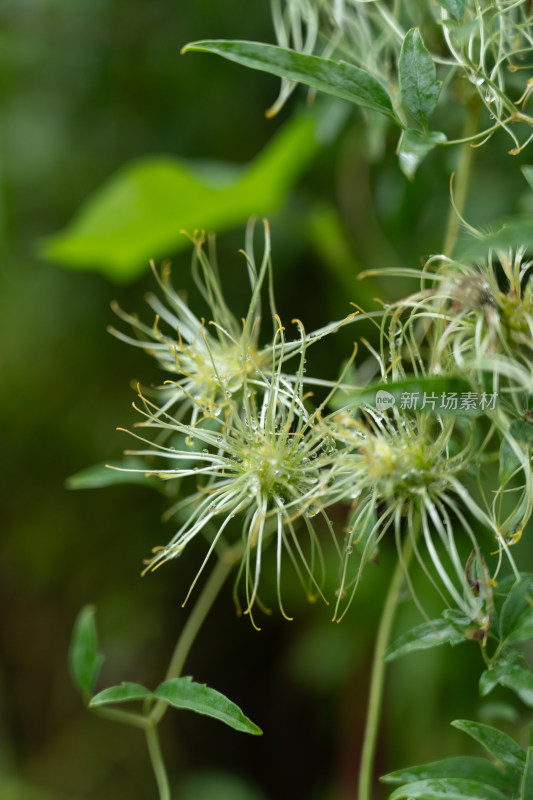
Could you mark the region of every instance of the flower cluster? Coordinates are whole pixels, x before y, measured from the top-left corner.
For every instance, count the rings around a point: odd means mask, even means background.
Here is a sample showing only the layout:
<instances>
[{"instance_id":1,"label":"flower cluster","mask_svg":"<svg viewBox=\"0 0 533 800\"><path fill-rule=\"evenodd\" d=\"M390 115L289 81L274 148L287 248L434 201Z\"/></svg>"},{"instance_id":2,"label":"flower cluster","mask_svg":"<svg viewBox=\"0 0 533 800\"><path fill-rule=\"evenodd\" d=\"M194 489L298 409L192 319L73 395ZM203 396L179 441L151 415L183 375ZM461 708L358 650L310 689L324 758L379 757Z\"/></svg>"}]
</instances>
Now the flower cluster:
<instances>
[{"instance_id":1,"label":"flower cluster","mask_svg":"<svg viewBox=\"0 0 533 800\"><path fill-rule=\"evenodd\" d=\"M208 560L225 535L240 527L243 557L236 585L243 579L246 600L243 613L251 613L258 596L263 549L272 541L276 541L277 593L281 611L286 617L281 598L281 559L285 551L311 598L320 594L323 568L320 542L313 519L317 514L332 533L331 525L324 511L333 471L335 447L322 416L327 400L315 408L303 385L313 382L305 374L307 347L351 320L355 315L307 335L300 320L293 320L299 335L289 342L269 292L274 331L270 344L259 346L261 288L270 269L269 227L265 221L265 250L261 265L256 269L252 245L253 223L249 226L245 256L251 283L251 298L246 318L239 324L224 301L217 272L203 250L203 237L195 237L193 269L202 268L200 287L213 315L209 324L197 318L170 284L168 270L159 279L168 305L151 296L147 299L157 316L153 327L145 326L138 318L118 310L120 317L130 323L139 335L137 340L113 330L115 336L141 346L173 377L151 391L139 390L143 435L131 433L148 447L134 452L152 461L164 458L169 467L150 470L162 480L195 477L198 486L173 509L186 519L166 546L157 548L146 569L151 570L180 554L191 540L202 531L210 537L208 552L192 585L191 590ZM289 358L296 359L295 373L287 374L284 369ZM171 328L168 334L161 331L161 319Z\"/></svg>"},{"instance_id":2,"label":"flower cluster","mask_svg":"<svg viewBox=\"0 0 533 800\"><path fill-rule=\"evenodd\" d=\"M213 260L204 254L202 237L195 236L193 268L212 315L209 324L197 317L171 285L168 270L158 279L166 299L148 298L157 319L152 327L120 311L120 316L134 326L138 339L115 333L151 353L170 378L150 392L139 389L141 421L132 435L143 443L137 453L150 461L149 474L164 480L177 479L182 489L196 483L171 510L181 521L169 543L155 549L146 572L178 556L198 534L208 538L207 552L191 586L191 591L214 551L237 538L243 556L235 584L236 605L253 620L254 605L265 607L259 595L264 554L270 544L275 552L277 599L282 614L288 619L282 600L282 582L288 580L283 564L288 560L310 599L324 594L326 544L337 552L340 571L333 619L341 620L365 569L384 537L393 536L401 559L407 542L440 595L486 631L490 622L482 593L470 574L488 575L478 539L480 527L488 532L498 554L496 567L485 583L495 579L505 553L516 570L508 548L518 540L533 508L533 481L529 451L531 425L520 404L532 387L531 352L533 348L531 290L522 253L490 255L486 262L473 268L441 257L432 259L421 274L421 290L371 316L379 331L379 352L366 342L379 382L368 385L369 363L364 363L365 382L358 380L357 347L336 384L306 376L307 347L360 315L354 315L307 335L300 321L292 321L298 334L290 341L275 308L272 288L269 231L265 222L265 252L258 268L253 255L253 223L249 224L245 257L252 294L246 317L239 323L226 304ZM269 344L260 344L261 289L268 278L273 333ZM405 397L415 394L424 397L492 397L491 403L406 403ZM335 519L348 518L340 537L329 516L336 505ZM309 387L317 383L326 395L317 405ZM500 475L494 476L494 462L500 457ZM243 586L244 604L238 597Z\"/></svg>"}]
</instances>

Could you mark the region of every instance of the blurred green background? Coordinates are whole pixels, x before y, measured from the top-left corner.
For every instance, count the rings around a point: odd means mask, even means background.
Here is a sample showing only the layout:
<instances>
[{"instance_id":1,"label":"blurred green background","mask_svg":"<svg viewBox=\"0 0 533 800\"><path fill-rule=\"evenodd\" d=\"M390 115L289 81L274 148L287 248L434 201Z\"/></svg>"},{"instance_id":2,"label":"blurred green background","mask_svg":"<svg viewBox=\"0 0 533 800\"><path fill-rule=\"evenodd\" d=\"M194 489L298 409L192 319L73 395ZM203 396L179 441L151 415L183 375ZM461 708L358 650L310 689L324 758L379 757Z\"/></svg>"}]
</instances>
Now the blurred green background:
<instances>
[{"instance_id":1,"label":"blurred green background","mask_svg":"<svg viewBox=\"0 0 533 800\"><path fill-rule=\"evenodd\" d=\"M185 42L201 38L242 38L273 41L268 3L120 0L3 0L0 4L1 195L0 200L0 407L2 422L0 601L0 797L4 800L148 800L156 795L142 734L93 717L82 706L67 673L67 646L76 613L88 602L96 603L105 662L101 687L125 680L157 685L188 611L180 606L205 549L203 541L192 545L188 556L141 580L140 569L152 546L170 538L172 524L161 522L165 498L146 488L122 486L95 491L68 492L64 480L89 465L118 457L127 442L114 428L134 423L132 380L158 381L155 364L105 333L114 320L109 304L115 298L124 309L143 311L143 294L154 287L145 258L126 257L119 277L78 243L76 271L39 256L96 190L133 160L157 155L172 158L217 189L238 183L251 162L299 119L312 119L304 144L286 150L283 175L267 167L224 216L228 196L222 193L205 226L220 218L219 261L235 312L241 313L247 295L240 249L248 214L268 211L272 232L278 309L284 322L299 316L309 331L350 312L350 300L371 307L374 295L396 297L410 288L392 279L356 282L360 268L419 265L421 257L441 249L448 208L448 183L457 153L451 150L431 154L411 184L399 171L394 154L395 138L375 124L364 128L360 112L324 101L318 130L302 89L274 121L263 115L278 93L277 80L207 56L178 54ZM217 721L169 712L162 726L163 745L176 800L347 800L354 797L373 638L394 555L392 547L367 574L343 625L331 625L329 608L306 605L298 589L287 599L296 620L288 624L274 612L257 634L245 618L236 618L229 588L223 591L192 652L186 672L228 694L265 731L261 740L223 729ZM462 735L448 727L449 720L478 714L477 679L481 665L475 647L410 656L392 667L377 758L381 772L464 750ZM521 209L528 195L515 158L510 176L504 141L495 137L494 146L478 152L468 206L469 220L476 225ZM166 250L152 255L172 257L174 284L192 294L188 251L179 242L180 216L192 201L188 195L157 212L174 231ZM371 335L370 326L342 331L312 355L314 373L333 378L357 334ZM420 621L410 602L401 609L400 627ZM531 546L522 543L523 559L530 559Z\"/></svg>"}]
</instances>

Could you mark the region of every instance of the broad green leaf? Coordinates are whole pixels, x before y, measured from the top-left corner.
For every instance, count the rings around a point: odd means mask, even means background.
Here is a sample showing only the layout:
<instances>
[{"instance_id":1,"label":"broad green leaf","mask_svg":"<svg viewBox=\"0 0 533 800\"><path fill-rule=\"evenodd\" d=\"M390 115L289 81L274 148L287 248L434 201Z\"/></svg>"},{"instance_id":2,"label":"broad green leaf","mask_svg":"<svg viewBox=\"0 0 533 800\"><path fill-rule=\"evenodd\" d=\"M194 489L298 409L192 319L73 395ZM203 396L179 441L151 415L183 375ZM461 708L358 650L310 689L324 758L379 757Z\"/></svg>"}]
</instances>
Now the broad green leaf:
<instances>
[{"instance_id":1,"label":"broad green leaf","mask_svg":"<svg viewBox=\"0 0 533 800\"><path fill-rule=\"evenodd\" d=\"M529 588L529 582L525 580L517 580L508 594L504 602L500 613L499 624L499 635L501 639L506 639L512 632L516 626L518 621L521 616L530 606L527 601L527 597Z\"/></svg>"},{"instance_id":2,"label":"broad green leaf","mask_svg":"<svg viewBox=\"0 0 533 800\"><path fill-rule=\"evenodd\" d=\"M519 800L533 800L533 747L529 746L526 757L526 763L522 780Z\"/></svg>"},{"instance_id":3,"label":"broad green leaf","mask_svg":"<svg viewBox=\"0 0 533 800\"><path fill-rule=\"evenodd\" d=\"M437 102L440 93L441 83L436 81L436 69L432 58L425 46L418 28L412 28L406 35L403 42L399 62L399 80L401 100L404 108L427 130L427 121Z\"/></svg>"},{"instance_id":4,"label":"broad green leaf","mask_svg":"<svg viewBox=\"0 0 533 800\"><path fill-rule=\"evenodd\" d=\"M507 643L513 643L524 642L533 639L533 608L529 607L518 617L515 626L507 638Z\"/></svg>"},{"instance_id":5,"label":"broad green leaf","mask_svg":"<svg viewBox=\"0 0 533 800\"><path fill-rule=\"evenodd\" d=\"M139 458L129 457L119 461L111 461L107 463L100 463L84 469L68 478L65 483L66 487L73 490L98 488L121 484L137 484L157 489L162 491L164 487L161 481L154 477L147 477L145 473L137 472L121 471L120 467L127 469L146 469L146 462Z\"/></svg>"},{"instance_id":6,"label":"broad green leaf","mask_svg":"<svg viewBox=\"0 0 533 800\"><path fill-rule=\"evenodd\" d=\"M521 169L530 187L533 189L533 166L529 165L524 165Z\"/></svg>"},{"instance_id":7,"label":"broad green leaf","mask_svg":"<svg viewBox=\"0 0 533 800\"><path fill-rule=\"evenodd\" d=\"M457 22L461 22L463 18L464 14L466 8L467 0L436 0L450 15L454 17Z\"/></svg>"},{"instance_id":8,"label":"broad green leaf","mask_svg":"<svg viewBox=\"0 0 533 800\"><path fill-rule=\"evenodd\" d=\"M347 407L359 407L363 405L369 405L382 409L395 406L408 410L426 410L432 413L443 415L451 414L456 415L476 416L482 413L480 405L481 394L471 391L471 386L465 379L441 376L428 376L419 378L409 378L392 383L374 383L361 388L355 386L352 391L344 389L336 394L334 402L336 408Z\"/></svg>"},{"instance_id":9,"label":"broad green leaf","mask_svg":"<svg viewBox=\"0 0 533 800\"><path fill-rule=\"evenodd\" d=\"M123 682L121 685L110 687L100 692L92 698L89 704L92 707L138 700L143 700L152 696L151 692L143 686L137 683Z\"/></svg>"},{"instance_id":10,"label":"broad green leaf","mask_svg":"<svg viewBox=\"0 0 533 800\"><path fill-rule=\"evenodd\" d=\"M389 800L399 800L399 798L409 798L413 800L418 797L424 800L508 800L508 796L496 789L480 782L463 779L444 778L439 779L420 781L408 784L396 790L390 795Z\"/></svg>"},{"instance_id":11,"label":"broad green leaf","mask_svg":"<svg viewBox=\"0 0 533 800\"><path fill-rule=\"evenodd\" d=\"M93 691L104 657L98 652L97 630L95 620L95 608L89 605L83 608L76 619L69 651L69 664L72 677L74 682L83 695L91 695Z\"/></svg>"},{"instance_id":12,"label":"broad green leaf","mask_svg":"<svg viewBox=\"0 0 533 800\"><path fill-rule=\"evenodd\" d=\"M343 61L339 62L317 56L305 54L284 47L241 40L206 40L189 43L182 49L183 53L196 51L212 53L250 68L259 70L309 86L315 89L364 107L382 113L397 124L401 124L393 110L391 99L383 85L368 72L356 66Z\"/></svg>"},{"instance_id":13,"label":"broad green leaf","mask_svg":"<svg viewBox=\"0 0 533 800\"><path fill-rule=\"evenodd\" d=\"M223 722L236 730L256 735L262 733L261 729L245 716L239 707L218 691L201 684L192 681L192 677L182 677L163 682L154 693L154 697L164 700L174 707L188 709L204 715L213 717Z\"/></svg>"},{"instance_id":14,"label":"broad green leaf","mask_svg":"<svg viewBox=\"0 0 533 800\"><path fill-rule=\"evenodd\" d=\"M438 144L446 141L446 137L444 133L440 132L433 132L425 133L412 129L407 129L402 134L400 141L398 154L400 167L403 173L411 180L412 180L419 165L430 151Z\"/></svg>"},{"instance_id":15,"label":"broad green leaf","mask_svg":"<svg viewBox=\"0 0 533 800\"><path fill-rule=\"evenodd\" d=\"M390 661L408 653L418 650L433 648L447 643L455 645L465 641L465 636L460 632L448 621L441 619L437 619L428 623L424 623L399 637L387 650L385 654L385 661Z\"/></svg>"},{"instance_id":16,"label":"broad green leaf","mask_svg":"<svg viewBox=\"0 0 533 800\"><path fill-rule=\"evenodd\" d=\"M514 691L526 705L533 707L533 673L527 668L517 663L514 663L501 670L498 679L500 684Z\"/></svg>"},{"instance_id":17,"label":"broad green leaf","mask_svg":"<svg viewBox=\"0 0 533 800\"><path fill-rule=\"evenodd\" d=\"M421 765L403 769L390 773L380 779L385 783L410 783L423 780L442 778L466 779L502 789L517 790L519 778L514 774L505 772L486 759L473 757L453 757Z\"/></svg>"},{"instance_id":18,"label":"broad green leaf","mask_svg":"<svg viewBox=\"0 0 533 800\"><path fill-rule=\"evenodd\" d=\"M492 755L518 773L522 774L525 762L525 754L516 742L506 734L491 726L467 720L456 720L451 724L477 741Z\"/></svg>"},{"instance_id":19,"label":"broad green leaf","mask_svg":"<svg viewBox=\"0 0 533 800\"><path fill-rule=\"evenodd\" d=\"M71 268L98 270L115 282L129 282L147 270L150 258L159 259L191 246L183 230L191 233L196 229L214 229L219 232L245 221L252 215L269 215L281 205L291 187L317 150L314 115L305 114L291 119L249 166L224 170L224 177L215 177L212 170L199 167L182 159L160 156L142 158L126 166L113 176L84 204L70 224L61 232L45 239L40 248L42 256Z\"/></svg>"}]
</instances>

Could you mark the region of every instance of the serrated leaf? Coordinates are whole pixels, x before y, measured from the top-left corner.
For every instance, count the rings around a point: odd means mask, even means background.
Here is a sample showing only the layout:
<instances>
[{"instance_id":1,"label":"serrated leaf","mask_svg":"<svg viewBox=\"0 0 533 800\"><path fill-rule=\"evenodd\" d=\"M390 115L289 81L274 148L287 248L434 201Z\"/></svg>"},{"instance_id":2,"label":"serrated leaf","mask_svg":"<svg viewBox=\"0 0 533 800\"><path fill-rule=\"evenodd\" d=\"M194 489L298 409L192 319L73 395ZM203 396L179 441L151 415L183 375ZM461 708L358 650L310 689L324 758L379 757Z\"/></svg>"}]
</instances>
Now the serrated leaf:
<instances>
[{"instance_id":1,"label":"serrated leaf","mask_svg":"<svg viewBox=\"0 0 533 800\"><path fill-rule=\"evenodd\" d=\"M123 682L122 684L105 689L93 697L89 704L92 707L104 705L122 703L131 701L142 700L152 696L152 693L146 688L140 684L128 682Z\"/></svg>"},{"instance_id":2,"label":"serrated leaf","mask_svg":"<svg viewBox=\"0 0 533 800\"><path fill-rule=\"evenodd\" d=\"M279 77L298 82L363 107L380 112L399 125L400 123L393 109L391 100L385 88L367 71L343 61L339 62L317 56L301 53L288 48L272 45L240 40L204 40L188 44L182 49L183 53L194 51L212 53L247 67L269 73Z\"/></svg>"},{"instance_id":3,"label":"serrated leaf","mask_svg":"<svg viewBox=\"0 0 533 800\"><path fill-rule=\"evenodd\" d=\"M436 69L432 58L425 46L421 34L417 28L413 28L407 32L403 42L399 60L399 76L400 94L404 108L427 130L427 121L437 102L440 93L441 83L436 81Z\"/></svg>"},{"instance_id":4,"label":"serrated leaf","mask_svg":"<svg viewBox=\"0 0 533 800\"><path fill-rule=\"evenodd\" d=\"M91 696L104 658L98 651L98 643L95 619L95 609L91 604L83 608L77 617L74 627L69 652L69 664L71 675L76 686L85 696Z\"/></svg>"},{"instance_id":5,"label":"serrated leaf","mask_svg":"<svg viewBox=\"0 0 533 800\"><path fill-rule=\"evenodd\" d=\"M429 152L438 144L446 141L446 135L441 132L433 132L425 133L412 129L408 129L403 132L400 140L398 154L400 167L403 173L411 180L414 176L417 169L420 164Z\"/></svg>"},{"instance_id":6,"label":"serrated leaf","mask_svg":"<svg viewBox=\"0 0 533 800\"><path fill-rule=\"evenodd\" d=\"M67 488L73 490L99 488L123 484L132 484L141 485L162 491L162 482L154 477L147 477L145 473L146 469L146 462L140 458L129 457L119 461L103 462L86 468L69 477L65 482ZM144 472L135 472L123 471L119 468L140 470Z\"/></svg>"},{"instance_id":7,"label":"serrated leaf","mask_svg":"<svg viewBox=\"0 0 533 800\"><path fill-rule=\"evenodd\" d=\"M486 759L473 757L453 757L421 765L399 770L383 776L381 780L386 783L410 783L423 780L442 778L466 779L476 781L497 788L514 791L518 788L518 776L503 771Z\"/></svg>"},{"instance_id":8,"label":"serrated leaf","mask_svg":"<svg viewBox=\"0 0 533 800\"><path fill-rule=\"evenodd\" d=\"M527 751L526 760L520 793L520 797L519 800L533 800L533 747L530 746Z\"/></svg>"},{"instance_id":9,"label":"serrated leaf","mask_svg":"<svg viewBox=\"0 0 533 800\"><path fill-rule=\"evenodd\" d=\"M390 661L408 653L418 650L427 649L447 644L455 645L465 641L464 635L460 632L448 621L441 619L437 619L428 623L424 623L418 626L399 637L387 650L385 654L385 661Z\"/></svg>"},{"instance_id":10,"label":"serrated leaf","mask_svg":"<svg viewBox=\"0 0 533 800\"><path fill-rule=\"evenodd\" d=\"M525 763L525 754L516 742L506 734L493 727L488 725L467 720L455 720L451 724L477 741L492 755L515 771L521 774Z\"/></svg>"},{"instance_id":11,"label":"serrated leaf","mask_svg":"<svg viewBox=\"0 0 533 800\"><path fill-rule=\"evenodd\" d=\"M467 0L437 0L440 6L446 10L450 15L454 17L457 22L461 22L463 18L466 8Z\"/></svg>"},{"instance_id":12,"label":"serrated leaf","mask_svg":"<svg viewBox=\"0 0 533 800\"><path fill-rule=\"evenodd\" d=\"M396 790L390 795L389 800L398 800L402 798L423 798L423 800L508 800L507 796L497 789L476 781L455 778L428 780L411 783Z\"/></svg>"},{"instance_id":13,"label":"serrated leaf","mask_svg":"<svg viewBox=\"0 0 533 800\"><path fill-rule=\"evenodd\" d=\"M71 268L98 270L115 282L126 282L134 280L149 268L149 259L168 256L191 245L182 230L213 229L219 232L248 220L251 215L267 216L280 206L292 186L318 148L315 136L315 118L311 113L291 118L249 166L226 165L222 176L216 174L211 165L202 167L182 159L160 156L147 157L136 160L119 171L89 198L66 228L43 241L40 252L43 257Z\"/></svg>"},{"instance_id":14,"label":"serrated leaf","mask_svg":"<svg viewBox=\"0 0 533 800\"><path fill-rule=\"evenodd\" d=\"M203 684L193 682L191 677L182 677L163 682L153 694L155 698L164 700L174 707L188 709L218 719L236 730L256 735L262 734L261 729L245 716L239 707L221 693Z\"/></svg>"}]
</instances>

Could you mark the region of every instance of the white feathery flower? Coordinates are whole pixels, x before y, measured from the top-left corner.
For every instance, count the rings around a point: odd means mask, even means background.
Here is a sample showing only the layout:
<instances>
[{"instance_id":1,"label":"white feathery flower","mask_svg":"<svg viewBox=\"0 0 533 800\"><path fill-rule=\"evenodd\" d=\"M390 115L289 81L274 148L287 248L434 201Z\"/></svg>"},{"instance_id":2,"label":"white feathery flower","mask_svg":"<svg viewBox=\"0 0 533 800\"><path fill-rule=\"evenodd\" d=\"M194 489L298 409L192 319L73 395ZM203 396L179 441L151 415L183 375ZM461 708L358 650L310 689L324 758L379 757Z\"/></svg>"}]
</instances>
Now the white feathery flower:
<instances>
[{"instance_id":1,"label":"white feathery flower","mask_svg":"<svg viewBox=\"0 0 533 800\"><path fill-rule=\"evenodd\" d=\"M111 332L120 339L143 349L154 357L171 377L154 391L150 389L143 390L144 395L156 397L161 413L174 413L178 419L197 425L205 419L217 417L242 394L244 385L248 388L266 389L265 377L271 377L273 348L276 358L276 370L290 357L301 354L303 342L299 338L291 342L259 344L261 316L261 292L267 278L271 317L276 315L272 286L270 236L268 222L264 221L265 246L261 264L257 266L254 255L253 236L255 223L253 219L248 226L244 256L251 287L250 303L245 318L239 321L228 307L223 294L213 246L209 258L204 251L204 234L193 237L194 248L192 270L201 293L209 306L211 318L208 322L198 317L171 285L169 266L164 266L160 275L153 269L164 296L164 302L151 293L147 299L156 316L153 326L144 325L136 316L125 313L115 306L116 313L132 326L138 338L133 338L112 328ZM351 314L346 319L310 333L306 338L307 343L317 341L355 317Z\"/></svg>"},{"instance_id":2,"label":"white feathery flower","mask_svg":"<svg viewBox=\"0 0 533 800\"><path fill-rule=\"evenodd\" d=\"M243 548L243 558L236 585L243 579L245 595L244 613L252 615L253 605L258 602L263 550L271 542L276 544L277 592L280 609L285 617L281 596L282 556L287 554L311 598L321 594L323 563L321 547L313 518L318 514L333 535L330 523L324 511L333 468L335 447L320 416L324 405L308 412L303 392L306 339L302 324L296 320L300 333L300 357L297 375L289 382L282 373L285 343L284 330L279 321L270 352L269 370L263 373L260 368L252 381L244 374L238 403L226 398L224 414L217 431L182 423L142 396L144 422L138 424L157 439L132 434L150 446L135 453L150 458L163 458L170 464L166 469L154 469L150 473L166 480L194 476L198 482L197 490L178 505L186 508L186 519L167 545L157 549L146 570L152 570L181 554L189 542L202 531L211 537L206 556L190 588L189 594L222 536L240 530ZM182 449L156 442L160 431L184 437L196 446Z\"/></svg>"}]
</instances>

